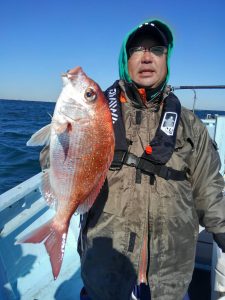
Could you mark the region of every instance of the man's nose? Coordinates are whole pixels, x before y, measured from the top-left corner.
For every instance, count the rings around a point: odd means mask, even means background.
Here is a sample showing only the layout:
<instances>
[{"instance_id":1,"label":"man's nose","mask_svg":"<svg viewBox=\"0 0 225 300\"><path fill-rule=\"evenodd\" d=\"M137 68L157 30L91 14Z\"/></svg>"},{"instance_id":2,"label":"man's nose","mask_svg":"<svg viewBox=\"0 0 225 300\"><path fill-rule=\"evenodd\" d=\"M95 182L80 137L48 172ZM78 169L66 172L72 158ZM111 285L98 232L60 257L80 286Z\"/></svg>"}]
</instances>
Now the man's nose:
<instances>
[{"instance_id":1,"label":"man's nose","mask_svg":"<svg viewBox=\"0 0 225 300\"><path fill-rule=\"evenodd\" d=\"M148 63L152 62L153 58L153 57L152 53L148 50L146 50L143 52L142 59L142 63Z\"/></svg>"}]
</instances>

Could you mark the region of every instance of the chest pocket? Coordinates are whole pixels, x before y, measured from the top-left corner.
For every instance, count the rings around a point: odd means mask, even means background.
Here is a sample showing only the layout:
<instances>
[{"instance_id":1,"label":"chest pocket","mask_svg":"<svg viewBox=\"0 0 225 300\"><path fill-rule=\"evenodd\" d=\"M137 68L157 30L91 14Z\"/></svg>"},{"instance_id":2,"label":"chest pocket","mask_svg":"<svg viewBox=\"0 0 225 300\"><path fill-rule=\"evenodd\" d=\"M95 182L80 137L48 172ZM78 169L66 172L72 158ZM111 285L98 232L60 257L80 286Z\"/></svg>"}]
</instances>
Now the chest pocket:
<instances>
[{"instance_id":1,"label":"chest pocket","mask_svg":"<svg viewBox=\"0 0 225 300\"><path fill-rule=\"evenodd\" d=\"M181 133L182 128L179 128L178 131L175 147L172 156L166 165L173 168L177 170L186 170L188 175L189 174L191 169L191 164L192 166L194 158L193 156L195 148L194 144L194 140L189 136L187 136Z\"/></svg>"},{"instance_id":2,"label":"chest pocket","mask_svg":"<svg viewBox=\"0 0 225 300\"><path fill-rule=\"evenodd\" d=\"M189 137L184 136L180 139L177 139L173 155L169 161L166 165L173 168L177 170L186 170L187 176L187 180L181 181L175 181L173 180L165 181L161 178L158 178L158 191L161 197L166 217L168 220L175 217L191 214L193 216L189 219L193 219L197 220L193 198L192 191L192 187L191 180L189 180L194 159L193 155L194 151L194 144L193 140Z\"/></svg>"}]
</instances>

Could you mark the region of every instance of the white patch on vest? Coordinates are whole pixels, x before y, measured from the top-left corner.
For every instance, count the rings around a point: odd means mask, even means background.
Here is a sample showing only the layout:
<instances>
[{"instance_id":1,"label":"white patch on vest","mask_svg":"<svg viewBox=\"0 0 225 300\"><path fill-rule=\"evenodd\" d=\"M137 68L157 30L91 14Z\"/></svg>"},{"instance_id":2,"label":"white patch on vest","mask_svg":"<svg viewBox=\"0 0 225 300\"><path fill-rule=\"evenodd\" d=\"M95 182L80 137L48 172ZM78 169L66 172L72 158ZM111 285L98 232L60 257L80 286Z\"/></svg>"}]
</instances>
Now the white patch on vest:
<instances>
[{"instance_id":1,"label":"white patch on vest","mask_svg":"<svg viewBox=\"0 0 225 300\"><path fill-rule=\"evenodd\" d=\"M115 89L110 89L108 93L109 104L109 108L111 112L113 124L118 120L118 115L117 111L118 109L117 104L118 106L117 102L116 93L116 89L114 88Z\"/></svg>"},{"instance_id":2,"label":"white patch on vest","mask_svg":"<svg viewBox=\"0 0 225 300\"><path fill-rule=\"evenodd\" d=\"M171 136L173 135L177 119L177 113L171 112L166 112L163 118L163 119L160 129L168 135Z\"/></svg>"}]
</instances>

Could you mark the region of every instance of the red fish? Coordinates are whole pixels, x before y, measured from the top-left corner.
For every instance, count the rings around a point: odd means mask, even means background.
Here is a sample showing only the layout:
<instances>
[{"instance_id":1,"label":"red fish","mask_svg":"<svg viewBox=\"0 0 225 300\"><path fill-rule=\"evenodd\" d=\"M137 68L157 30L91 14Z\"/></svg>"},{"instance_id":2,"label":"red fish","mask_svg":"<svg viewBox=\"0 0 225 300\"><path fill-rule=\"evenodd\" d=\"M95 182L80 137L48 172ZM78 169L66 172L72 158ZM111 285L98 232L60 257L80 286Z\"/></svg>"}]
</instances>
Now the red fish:
<instances>
[{"instance_id":1,"label":"red fish","mask_svg":"<svg viewBox=\"0 0 225 300\"><path fill-rule=\"evenodd\" d=\"M64 87L57 101L51 124L46 126L33 135L27 144L33 146L46 144L50 144L50 168L44 171L41 190L43 196L49 204L56 204L56 213L53 219L48 222L19 241L19 243L39 243L43 241L50 258L54 280L59 274L64 254L66 241L70 219L75 212L83 213L89 210L96 199L105 180L108 169L112 161L114 152L114 135L111 115L107 101L99 86L92 80L88 78L81 68L78 67L63 75L64 83Z\"/></svg>"}]
</instances>

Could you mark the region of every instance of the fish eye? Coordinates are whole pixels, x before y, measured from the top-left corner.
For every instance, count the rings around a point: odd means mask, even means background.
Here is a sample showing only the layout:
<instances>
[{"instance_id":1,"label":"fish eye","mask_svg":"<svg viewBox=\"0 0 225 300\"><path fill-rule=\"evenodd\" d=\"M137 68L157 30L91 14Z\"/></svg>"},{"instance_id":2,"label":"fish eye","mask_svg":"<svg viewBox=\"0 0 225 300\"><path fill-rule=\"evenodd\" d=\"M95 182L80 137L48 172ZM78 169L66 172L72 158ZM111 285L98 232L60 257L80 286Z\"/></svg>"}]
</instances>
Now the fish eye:
<instances>
[{"instance_id":1,"label":"fish eye","mask_svg":"<svg viewBox=\"0 0 225 300\"><path fill-rule=\"evenodd\" d=\"M85 99L89 102L93 102L92 101L96 100L97 96L97 95L96 91L92 88L90 88L90 87L86 89L84 95Z\"/></svg>"}]
</instances>

